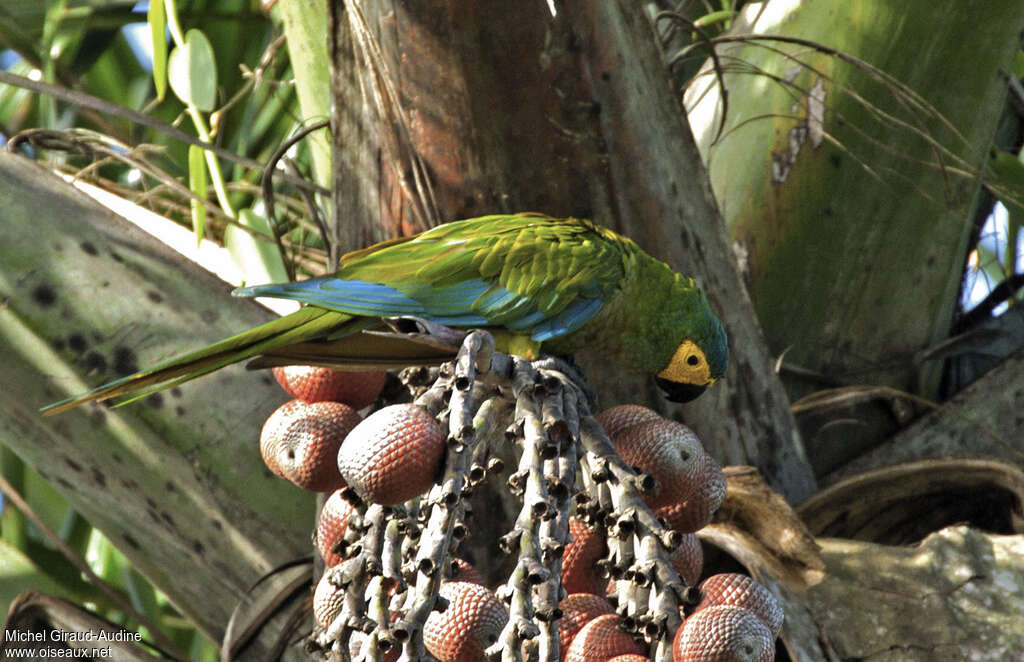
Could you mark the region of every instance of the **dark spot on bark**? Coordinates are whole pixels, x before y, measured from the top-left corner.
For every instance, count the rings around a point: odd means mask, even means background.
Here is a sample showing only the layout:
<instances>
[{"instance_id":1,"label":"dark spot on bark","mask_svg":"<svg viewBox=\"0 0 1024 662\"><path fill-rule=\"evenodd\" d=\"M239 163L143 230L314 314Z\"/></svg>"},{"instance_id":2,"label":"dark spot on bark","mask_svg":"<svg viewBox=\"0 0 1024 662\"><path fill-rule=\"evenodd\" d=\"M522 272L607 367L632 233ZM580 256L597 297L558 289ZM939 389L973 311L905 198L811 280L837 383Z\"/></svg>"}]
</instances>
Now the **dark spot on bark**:
<instances>
[{"instance_id":1,"label":"dark spot on bark","mask_svg":"<svg viewBox=\"0 0 1024 662\"><path fill-rule=\"evenodd\" d=\"M70 458L65 456L64 459L65 464L75 472L81 472L83 468L79 464Z\"/></svg>"},{"instance_id":2,"label":"dark spot on bark","mask_svg":"<svg viewBox=\"0 0 1024 662\"><path fill-rule=\"evenodd\" d=\"M138 371L137 361L137 357L132 349L124 346L119 346L114 349L113 356L113 367L115 372L119 375L128 375Z\"/></svg>"},{"instance_id":3,"label":"dark spot on bark","mask_svg":"<svg viewBox=\"0 0 1024 662\"><path fill-rule=\"evenodd\" d=\"M602 72L600 76L601 80L606 82L610 80L611 76L609 72L605 71L606 72Z\"/></svg>"},{"instance_id":4,"label":"dark spot on bark","mask_svg":"<svg viewBox=\"0 0 1024 662\"><path fill-rule=\"evenodd\" d=\"M140 545L130 534L126 533L122 533L121 536L125 543L132 547L136 549L140 549Z\"/></svg>"},{"instance_id":5,"label":"dark spot on bark","mask_svg":"<svg viewBox=\"0 0 1024 662\"><path fill-rule=\"evenodd\" d=\"M52 245L53 249L57 252L62 252L63 250L63 245L59 242L54 242Z\"/></svg>"},{"instance_id":6,"label":"dark spot on bark","mask_svg":"<svg viewBox=\"0 0 1024 662\"><path fill-rule=\"evenodd\" d=\"M468 195L464 197L463 204L464 208L468 210L474 208L476 204L476 199L472 196L468 196Z\"/></svg>"},{"instance_id":7,"label":"dark spot on bark","mask_svg":"<svg viewBox=\"0 0 1024 662\"><path fill-rule=\"evenodd\" d=\"M113 259L117 262L119 263L123 263L124 259L121 255L114 251L111 251L110 254Z\"/></svg>"},{"instance_id":8,"label":"dark spot on bark","mask_svg":"<svg viewBox=\"0 0 1024 662\"><path fill-rule=\"evenodd\" d=\"M164 401L162 393L156 393L147 397L146 400L147 404L154 409L162 409L164 405Z\"/></svg>"},{"instance_id":9,"label":"dark spot on bark","mask_svg":"<svg viewBox=\"0 0 1024 662\"><path fill-rule=\"evenodd\" d=\"M169 481L165 483L165 490L169 492L173 492L177 491L175 486L172 482Z\"/></svg>"},{"instance_id":10,"label":"dark spot on bark","mask_svg":"<svg viewBox=\"0 0 1024 662\"><path fill-rule=\"evenodd\" d=\"M168 391L172 397L178 398L182 397L182 392L180 388L176 386L169 389Z\"/></svg>"},{"instance_id":11,"label":"dark spot on bark","mask_svg":"<svg viewBox=\"0 0 1024 662\"><path fill-rule=\"evenodd\" d=\"M96 351L89 351L83 359L83 366L85 369L87 374L98 374L107 371L107 362L103 355Z\"/></svg>"},{"instance_id":12,"label":"dark spot on bark","mask_svg":"<svg viewBox=\"0 0 1024 662\"><path fill-rule=\"evenodd\" d=\"M137 489L140 485L133 479L122 480L124 487L128 489L133 491Z\"/></svg>"},{"instance_id":13,"label":"dark spot on bark","mask_svg":"<svg viewBox=\"0 0 1024 662\"><path fill-rule=\"evenodd\" d=\"M275 381L266 373L265 373L261 376L261 380L264 384L268 385L272 385Z\"/></svg>"},{"instance_id":14,"label":"dark spot on bark","mask_svg":"<svg viewBox=\"0 0 1024 662\"><path fill-rule=\"evenodd\" d=\"M828 217L832 217L833 215L833 211L831 207L830 206L826 206L823 211L824 216Z\"/></svg>"},{"instance_id":15,"label":"dark spot on bark","mask_svg":"<svg viewBox=\"0 0 1024 662\"><path fill-rule=\"evenodd\" d=\"M160 517L170 526L176 528L176 524L170 514L165 511L160 513Z\"/></svg>"},{"instance_id":16,"label":"dark spot on bark","mask_svg":"<svg viewBox=\"0 0 1024 662\"><path fill-rule=\"evenodd\" d=\"M76 353L81 353L87 349L88 345L85 337L82 333L74 332L68 335L68 345L71 350Z\"/></svg>"},{"instance_id":17,"label":"dark spot on bark","mask_svg":"<svg viewBox=\"0 0 1024 662\"><path fill-rule=\"evenodd\" d=\"M213 518L212 523L212 524L215 529L219 531L223 531L223 524L220 520L214 519Z\"/></svg>"},{"instance_id":18,"label":"dark spot on bark","mask_svg":"<svg viewBox=\"0 0 1024 662\"><path fill-rule=\"evenodd\" d=\"M116 463L123 464L123 459L119 454L115 453L113 453L111 457Z\"/></svg>"},{"instance_id":19,"label":"dark spot on bark","mask_svg":"<svg viewBox=\"0 0 1024 662\"><path fill-rule=\"evenodd\" d=\"M53 305L58 297L53 287L46 283L42 283L33 288L31 295L34 301L42 307L49 307Z\"/></svg>"},{"instance_id":20,"label":"dark spot on bark","mask_svg":"<svg viewBox=\"0 0 1024 662\"><path fill-rule=\"evenodd\" d=\"M97 468L92 466L92 473L93 479L100 488L106 488L106 480L104 474Z\"/></svg>"},{"instance_id":21,"label":"dark spot on bark","mask_svg":"<svg viewBox=\"0 0 1024 662\"><path fill-rule=\"evenodd\" d=\"M150 290L146 292L147 298L154 303L161 303L164 298L160 293L154 290Z\"/></svg>"},{"instance_id":22,"label":"dark spot on bark","mask_svg":"<svg viewBox=\"0 0 1024 662\"><path fill-rule=\"evenodd\" d=\"M156 503L151 497L147 497L145 500L146 504L148 508L155 511L157 507Z\"/></svg>"},{"instance_id":23,"label":"dark spot on bark","mask_svg":"<svg viewBox=\"0 0 1024 662\"><path fill-rule=\"evenodd\" d=\"M106 288L110 286L110 282L108 281L104 281L101 283L101 287Z\"/></svg>"},{"instance_id":24,"label":"dark spot on bark","mask_svg":"<svg viewBox=\"0 0 1024 662\"><path fill-rule=\"evenodd\" d=\"M219 313L214 310L204 310L200 312L200 317L205 323L210 324L215 323L219 318Z\"/></svg>"},{"instance_id":25,"label":"dark spot on bark","mask_svg":"<svg viewBox=\"0 0 1024 662\"><path fill-rule=\"evenodd\" d=\"M841 157L837 154L830 154L828 158L829 163L834 167L838 168L841 164Z\"/></svg>"},{"instance_id":26,"label":"dark spot on bark","mask_svg":"<svg viewBox=\"0 0 1024 662\"><path fill-rule=\"evenodd\" d=\"M58 351L63 351L66 347L66 342L62 339L57 339L53 341L54 349Z\"/></svg>"},{"instance_id":27,"label":"dark spot on bark","mask_svg":"<svg viewBox=\"0 0 1024 662\"><path fill-rule=\"evenodd\" d=\"M106 414L104 410L95 408L90 412L90 423L95 427L100 427L104 425L106 420ZM104 403L107 406L113 406L108 403Z\"/></svg>"},{"instance_id":28,"label":"dark spot on bark","mask_svg":"<svg viewBox=\"0 0 1024 662\"><path fill-rule=\"evenodd\" d=\"M87 241L80 242L80 248L86 253L93 256L98 255L99 251L97 249L92 243Z\"/></svg>"},{"instance_id":29,"label":"dark spot on bark","mask_svg":"<svg viewBox=\"0 0 1024 662\"><path fill-rule=\"evenodd\" d=\"M589 111L591 116L595 118L601 115L602 109L602 105L598 102L593 102L590 107Z\"/></svg>"},{"instance_id":30,"label":"dark spot on bark","mask_svg":"<svg viewBox=\"0 0 1024 662\"><path fill-rule=\"evenodd\" d=\"M204 554L204 547L199 540L193 540L193 548L196 553L200 556Z\"/></svg>"},{"instance_id":31,"label":"dark spot on bark","mask_svg":"<svg viewBox=\"0 0 1024 662\"><path fill-rule=\"evenodd\" d=\"M56 479L57 484L66 490L75 491L74 486L68 481L59 475Z\"/></svg>"},{"instance_id":32,"label":"dark spot on bark","mask_svg":"<svg viewBox=\"0 0 1024 662\"><path fill-rule=\"evenodd\" d=\"M184 416L186 412L185 408L179 405L175 407L175 415L179 417L183 417Z\"/></svg>"},{"instance_id":33,"label":"dark spot on bark","mask_svg":"<svg viewBox=\"0 0 1024 662\"><path fill-rule=\"evenodd\" d=\"M581 36L577 34L571 34L568 40L567 47L570 52L577 52L583 49L584 42Z\"/></svg>"}]
</instances>

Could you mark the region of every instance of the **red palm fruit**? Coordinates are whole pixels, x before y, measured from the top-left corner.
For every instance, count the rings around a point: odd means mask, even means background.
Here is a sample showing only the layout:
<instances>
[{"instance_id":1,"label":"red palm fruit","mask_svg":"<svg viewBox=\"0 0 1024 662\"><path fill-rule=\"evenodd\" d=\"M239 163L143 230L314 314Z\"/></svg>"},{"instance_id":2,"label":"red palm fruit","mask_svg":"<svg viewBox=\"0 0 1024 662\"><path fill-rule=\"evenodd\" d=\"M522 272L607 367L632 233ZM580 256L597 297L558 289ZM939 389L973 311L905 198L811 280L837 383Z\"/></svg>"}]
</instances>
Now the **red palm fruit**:
<instances>
[{"instance_id":1,"label":"red palm fruit","mask_svg":"<svg viewBox=\"0 0 1024 662\"><path fill-rule=\"evenodd\" d=\"M423 627L423 636L426 650L441 662L475 662L487 660L483 651L497 640L508 619L507 611L499 599L485 587L467 582L443 582L438 593L450 602L444 612L432 611L428 616Z\"/></svg>"},{"instance_id":2,"label":"red palm fruit","mask_svg":"<svg viewBox=\"0 0 1024 662\"><path fill-rule=\"evenodd\" d=\"M565 662L603 662L618 655L627 654L635 654L642 655L646 652L643 646L620 628L621 619L616 613L599 616L585 624L573 639L565 656Z\"/></svg>"},{"instance_id":3,"label":"red palm fruit","mask_svg":"<svg viewBox=\"0 0 1024 662\"><path fill-rule=\"evenodd\" d=\"M687 427L677 422L665 419L637 424L625 429L613 439L613 445L625 462L651 475L658 482L655 491L644 496L644 500L653 508L682 502L689 498L696 488L695 481L706 453L695 434Z\"/></svg>"},{"instance_id":4,"label":"red palm fruit","mask_svg":"<svg viewBox=\"0 0 1024 662\"><path fill-rule=\"evenodd\" d=\"M775 654L774 637L762 620L748 610L728 605L720 605L697 612L687 618L677 632L673 644L673 662L772 662Z\"/></svg>"},{"instance_id":5,"label":"red palm fruit","mask_svg":"<svg viewBox=\"0 0 1024 662\"><path fill-rule=\"evenodd\" d=\"M452 571L450 581L456 581L473 583L486 587L486 583L482 576L476 568L466 560L459 558L452 558Z\"/></svg>"},{"instance_id":6,"label":"red palm fruit","mask_svg":"<svg viewBox=\"0 0 1024 662\"><path fill-rule=\"evenodd\" d=\"M587 593L574 593L569 595L560 602L559 607L563 614L557 625L559 640L560 659L564 660L572 640L585 624L598 616L614 613L614 609L607 599L599 595Z\"/></svg>"},{"instance_id":7,"label":"red palm fruit","mask_svg":"<svg viewBox=\"0 0 1024 662\"><path fill-rule=\"evenodd\" d=\"M587 593L603 595L608 580L599 576L594 564L608 554L606 540L597 529L592 528L574 518L569 519L569 529L572 541L567 544L563 554L561 575L562 586L568 594L577 593Z\"/></svg>"},{"instance_id":8,"label":"red palm fruit","mask_svg":"<svg viewBox=\"0 0 1024 662\"><path fill-rule=\"evenodd\" d=\"M359 414L347 405L335 402L308 403L292 399L273 412L263 426L260 441L260 451L266 465L272 472L307 490L326 492L345 486L335 461L339 449L346 436L361 420Z\"/></svg>"},{"instance_id":9,"label":"red palm fruit","mask_svg":"<svg viewBox=\"0 0 1024 662\"><path fill-rule=\"evenodd\" d=\"M308 402L335 401L347 404L355 409L361 409L375 402L382 390L386 380L386 372L351 372L334 370L326 367L297 365L272 368L274 376L283 389L296 399Z\"/></svg>"},{"instance_id":10,"label":"red palm fruit","mask_svg":"<svg viewBox=\"0 0 1024 662\"><path fill-rule=\"evenodd\" d=\"M655 514L665 519L669 527L683 533L699 530L708 524L724 499L726 488L726 480L721 468L713 458L705 453L702 459L696 479L697 488L690 498L678 503L666 505L655 509Z\"/></svg>"},{"instance_id":11,"label":"red palm fruit","mask_svg":"<svg viewBox=\"0 0 1024 662\"><path fill-rule=\"evenodd\" d=\"M698 587L701 592L701 600L695 608L694 613L713 606L728 605L743 608L753 613L762 620L772 633L773 639L779 635L784 619L782 609L774 596L767 588L748 576L736 573L720 573L706 578Z\"/></svg>"},{"instance_id":12,"label":"red palm fruit","mask_svg":"<svg viewBox=\"0 0 1024 662\"><path fill-rule=\"evenodd\" d=\"M703 551L698 537L692 533L685 533L679 546L674 549L669 557L674 569L688 586L695 586L700 577L703 564Z\"/></svg>"},{"instance_id":13,"label":"red palm fruit","mask_svg":"<svg viewBox=\"0 0 1024 662\"><path fill-rule=\"evenodd\" d=\"M650 658L639 654L624 654L622 655L618 655L608 660L608 662L650 662Z\"/></svg>"},{"instance_id":14,"label":"red palm fruit","mask_svg":"<svg viewBox=\"0 0 1024 662\"><path fill-rule=\"evenodd\" d=\"M385 505L396 505L424 493L433 483L440 469L445 449L446 432L427 410L414 404L398 404L383 408L370 415L349 434L337 455L337 465L343 478L365 501Z\"/></svg>"},{"instance_id":15,"label":"red palm fruit","mask_svg":"<svg viewBox=\"0 0 1024 662\"><path fill-rule=\"evenodd\" d=\"M316 543L326 567L331 567L341 562L344 558L336 551L338 543L343 539L346 532L349 518L355 511L354 507L340 495L343 490L336 490L325 501L321 510L316 530Z\"/></svg>"},{"instance_id":16,"label":"red palm fruit","mask_svg":"<svg viewBox=\"0 0 1024 662\"><path fill-rule=\"evenodd\" d=\"M630 427L643 423L647 423L662 420L661 416L655 411L643 406L632 404L625 404L609 408L597 415L596 419L605 430L609 437L613 439L620 433Z\"/></svg>"},{"instance_id":17,"label":"red palm fruit","mask_svg":"<svg viewBox=\"0 0 1024 662\"><path fill-rule=\"evenodd\" d=\"M331 573L325 572L321 577L315 589L313 599L313 609L316 622L323 628L328 628L341 609L344 598L344 589L340 588L329 580Z\"/></svg>"}]
</instances>

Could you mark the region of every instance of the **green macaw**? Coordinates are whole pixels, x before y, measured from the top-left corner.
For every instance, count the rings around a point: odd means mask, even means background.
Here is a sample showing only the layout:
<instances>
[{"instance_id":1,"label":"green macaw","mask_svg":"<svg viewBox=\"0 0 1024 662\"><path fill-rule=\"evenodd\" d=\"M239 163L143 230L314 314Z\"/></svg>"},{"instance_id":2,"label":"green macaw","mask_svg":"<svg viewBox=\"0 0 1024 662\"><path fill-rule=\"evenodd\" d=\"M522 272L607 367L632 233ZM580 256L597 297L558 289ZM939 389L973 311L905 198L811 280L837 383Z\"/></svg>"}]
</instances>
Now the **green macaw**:
<instances>
[{"instance_id":1,"label":"green macaw","mask_svg":"<svg viewBox=\"0 0 1024 662\"><path fill-rule=\"evenodd\" d=\"M448 223L414 236L392 239L341 257L339 270L332 275L299 282L236 288L235 296L262 296L296 300L307 305L291 314L45 408L45 413L56 413L86 402L130 394L138 398L255 356L261 365L318 364L351 369L441 362L451 357L451 350L366 331L383 326L382 317L413 317L449 327L486 328L494 334L498 350L534 359L542 353L568 356L584 348L595 350L615 364L652 375L671 401L685 401L694 398L725 373L728 357L726 334L694 280L673 272L666 264L647 255L631 240L586 220L527 214L494 215Z\"/></svg>"}]
</instances>

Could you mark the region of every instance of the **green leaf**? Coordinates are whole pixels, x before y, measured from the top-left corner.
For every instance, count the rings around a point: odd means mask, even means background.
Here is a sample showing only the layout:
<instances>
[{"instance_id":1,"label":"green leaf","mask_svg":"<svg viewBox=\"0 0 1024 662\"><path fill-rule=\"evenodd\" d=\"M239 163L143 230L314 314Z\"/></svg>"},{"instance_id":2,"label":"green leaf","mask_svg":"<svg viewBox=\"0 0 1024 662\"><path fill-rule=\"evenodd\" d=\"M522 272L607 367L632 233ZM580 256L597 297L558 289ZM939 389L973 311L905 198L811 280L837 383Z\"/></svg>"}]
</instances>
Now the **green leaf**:
<instances>
[{"instance_id":1,"label":"green leaf","mask_svg":"<svg viewBox=\"0 0 1024 662\"><path fill-rule=\"evenodd\" d=\"M1024 165L1018 155L1003 151L993 151L989 163L990 168L995 177L991 184L996 195L1006 204L1013 204L1024 206Z\"/></svg>"},{"instance_id":2,"label":"green leaf","mask_svg":"<svg viewBox=\"0 0 1024 662\"><path fill-rule=\"evenodd\" d=\"M199 29L190 29L185 36L185 43L172 51L168 63L168 77L171 88L182 102L204 111L212 111L215 105L217 81L216 66L213 49L205 35Z\"/></svg>"},{"instance_id":3,"label":"green leaf","mask_svg":"<svg viewBox=\"0 0 1024 662\"><path fill-rule=\"evenodd\" d=\"M196 145L190 145L188 154L189 174L189 185L194 194L205 201L208 188L207 169L204 150ZM190 199L190 205L193 228L198 246L204 235L207 210L204 203L196 199Z\"/></svg>"},{"instance_id":4,"label":"green leaf","mask_svg":"<svg viewBox=\"0 0 1024 662\"><path fill-rule=\"evenodd\" d=\"M224 243L243 275L247 284L259 284L288 281L288 274L281 254L271 232L267 220L250 209L242 209L239 216L239 224L261 235L257 237L248 231L230 224L225 230Z\"/></svg>"},{"instance_id":5,"label":"green leaf","mask_svg":"<svg viewBox=\"0 0 1024 662\"><path fill-rule=\"evenodd\" d=\"M152 39L152 73L158 99L162 101L166 95L168 56L166 30L166 15L164 2L160 0L151 0L147 14L147 18Z\"/></svg>"},{"instance_id":6,"label":"green leaf","mask_svg":"<svg viewBox=\"0 0 1024 662\"><path fill-rule=\"evenodd\" d=\"M720 11L712 12L704 15L695 20L693 24L695 28L706 28L717 23L725 23L732 20L735 16L736 12L729 10L722 10Z\"/></svg>"},{"instance_id":7,"label":"green leaf","mask_svg":"<svg viewBox=\"0 0 1024 662\"><path fill-rule=\"evenodd\" d=\"M76 594L56 581L40 568L28 557L19 550L9 545L6 541L0 540L0 604L7 605L22 591L32 589L52 594L74 598Z\"/></svg>"}]
</instances>

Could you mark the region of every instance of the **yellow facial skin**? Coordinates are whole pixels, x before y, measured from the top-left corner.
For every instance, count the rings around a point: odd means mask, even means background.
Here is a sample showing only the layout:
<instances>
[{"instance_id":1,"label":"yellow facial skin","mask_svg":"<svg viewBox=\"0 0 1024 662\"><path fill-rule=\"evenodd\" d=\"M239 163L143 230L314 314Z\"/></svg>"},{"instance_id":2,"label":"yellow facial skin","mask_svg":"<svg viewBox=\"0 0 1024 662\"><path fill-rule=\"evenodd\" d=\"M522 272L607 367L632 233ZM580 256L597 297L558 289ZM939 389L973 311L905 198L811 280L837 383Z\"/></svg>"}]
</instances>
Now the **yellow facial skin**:
<instances>
[{"instance_id":1,"label":"yellow facial skin","mask_svg":"<svg viewBox=\"0 0 1024 662\"><path fill-rule=\"evenodd\" d=\"M692 341L686 340L676 349L668 366L658 373L657 377L676 383L703 386L710 386L715 381L710 374L710 367L702 350Z\"/></svg>"}]
</instances>

